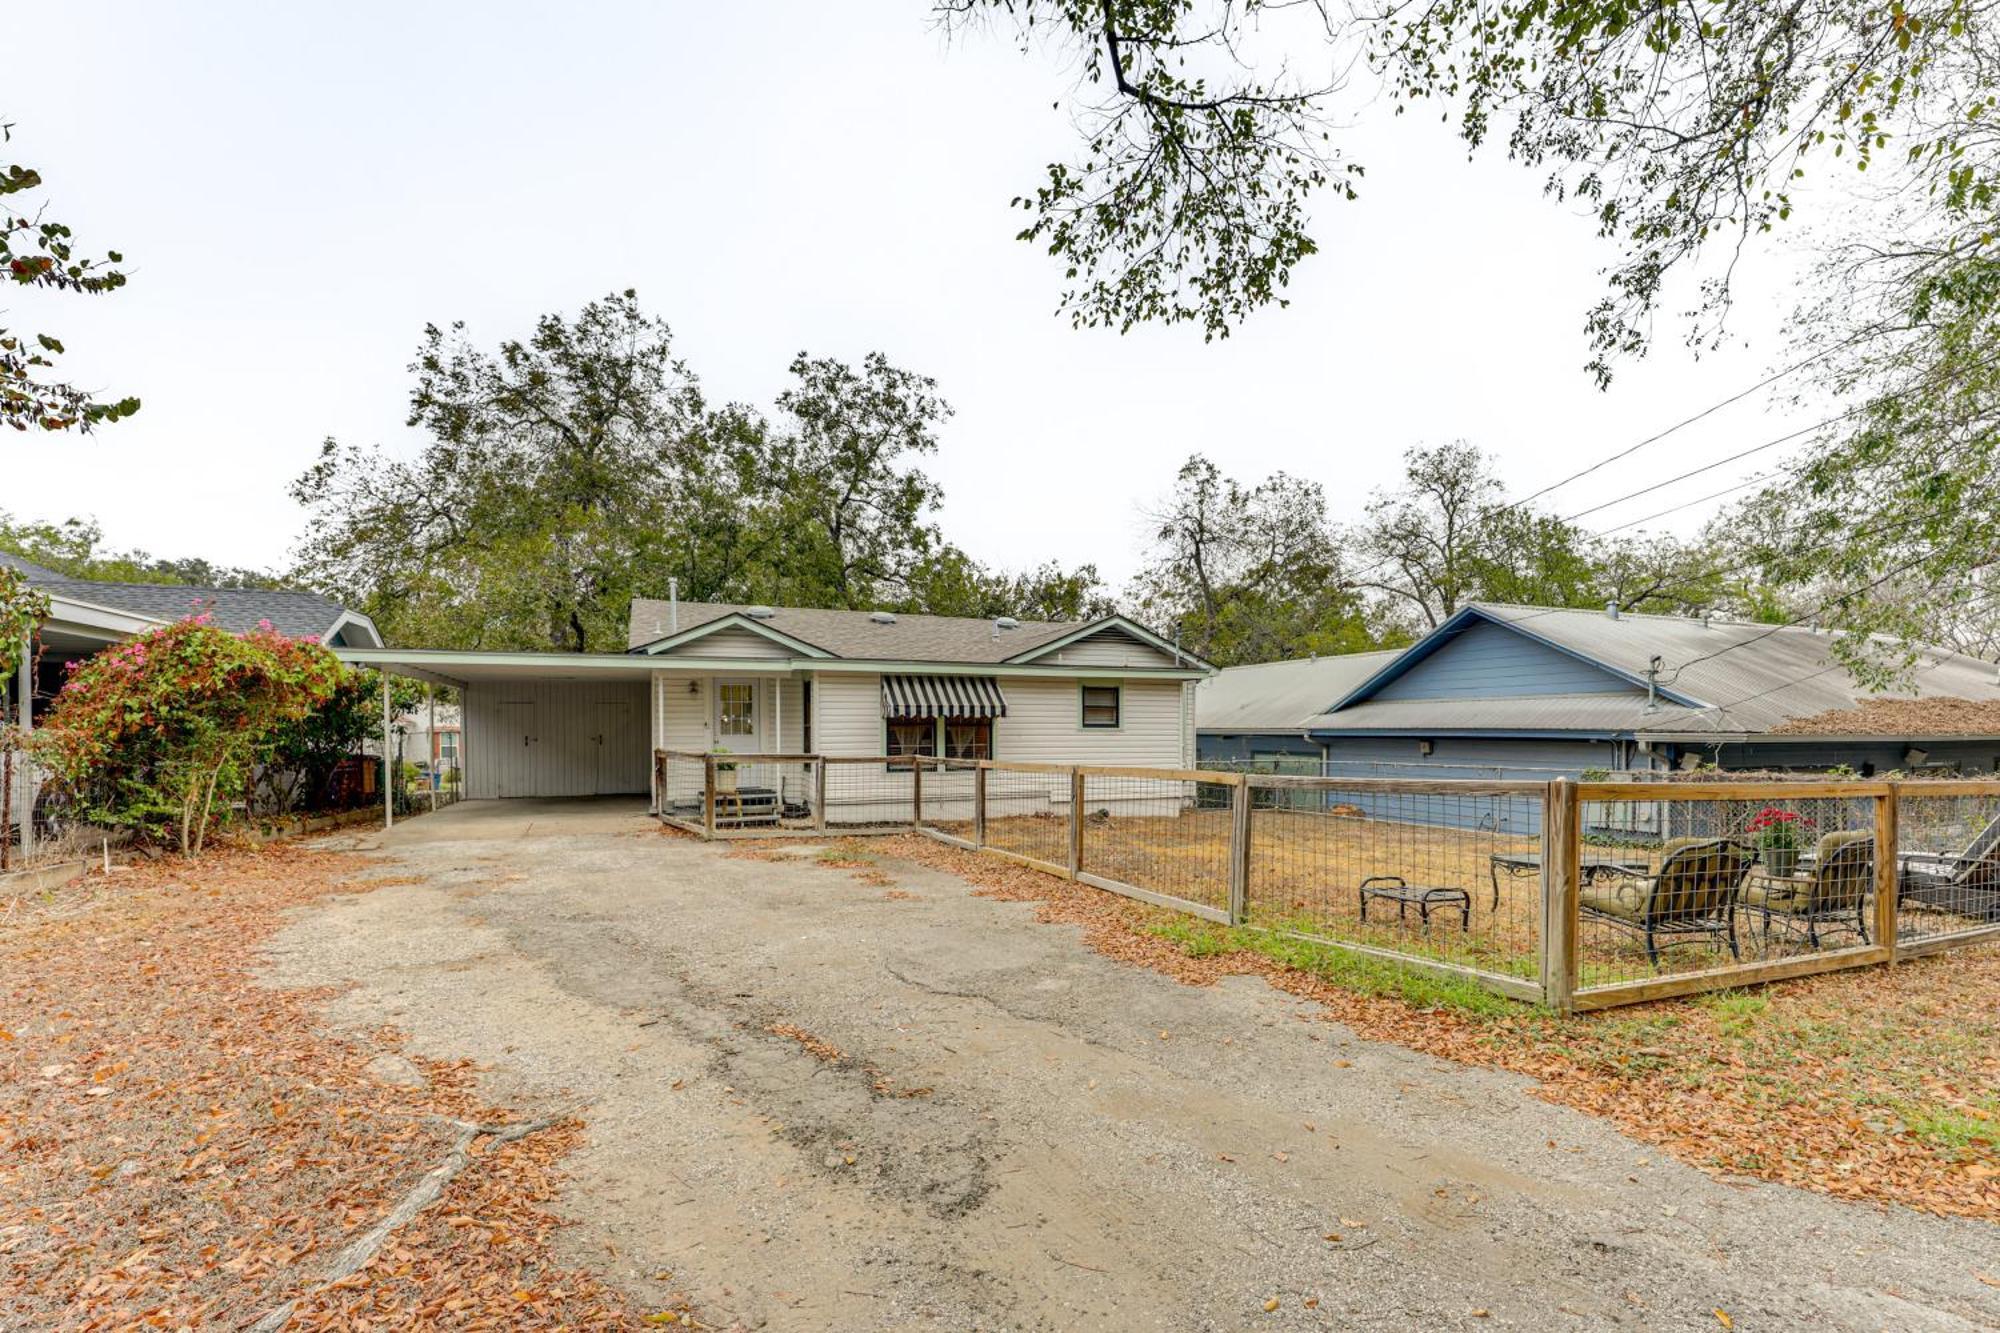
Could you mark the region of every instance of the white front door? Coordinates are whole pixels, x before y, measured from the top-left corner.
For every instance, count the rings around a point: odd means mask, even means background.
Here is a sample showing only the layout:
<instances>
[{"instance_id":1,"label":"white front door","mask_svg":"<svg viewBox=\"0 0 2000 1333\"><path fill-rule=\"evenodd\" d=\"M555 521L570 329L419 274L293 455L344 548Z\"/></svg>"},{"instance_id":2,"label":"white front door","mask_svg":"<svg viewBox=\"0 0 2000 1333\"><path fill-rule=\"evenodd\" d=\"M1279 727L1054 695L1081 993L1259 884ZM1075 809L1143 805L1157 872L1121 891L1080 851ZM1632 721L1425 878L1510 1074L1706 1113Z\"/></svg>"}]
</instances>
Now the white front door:
<instances>
[{"instance_id":1,"label":"white front door","mask_svg":"<svg viewBox=\"0 0 2000 1333\"><path fill-rule=\"evenodd\" d=\"M740 753L763 752L762 735L763 722L758 682L753 679L717 679L714 690L714 726L715 748Z\"/></svg>"}]
</instances>

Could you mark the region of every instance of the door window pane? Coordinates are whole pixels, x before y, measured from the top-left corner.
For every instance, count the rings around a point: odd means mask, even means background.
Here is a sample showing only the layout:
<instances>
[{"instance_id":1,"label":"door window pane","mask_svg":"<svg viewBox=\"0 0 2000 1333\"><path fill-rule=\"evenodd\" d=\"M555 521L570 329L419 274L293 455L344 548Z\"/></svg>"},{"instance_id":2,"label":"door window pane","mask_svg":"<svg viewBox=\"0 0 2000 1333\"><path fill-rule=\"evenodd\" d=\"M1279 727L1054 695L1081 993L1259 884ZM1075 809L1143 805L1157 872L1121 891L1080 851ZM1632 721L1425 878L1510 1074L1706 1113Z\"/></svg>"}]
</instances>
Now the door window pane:
<instances>
[{"instance_id":1,"label":"door window pane","mask_svg":"<svg viewBox=\"0 0 2000 1333\"><path fill-rule=\"evenodd\" d=\"M717 685L718 715L718 735L722 737L753 737L756 733L755 710L755 684L747 682L724 682Z\"/></svg>"}]
</instances>

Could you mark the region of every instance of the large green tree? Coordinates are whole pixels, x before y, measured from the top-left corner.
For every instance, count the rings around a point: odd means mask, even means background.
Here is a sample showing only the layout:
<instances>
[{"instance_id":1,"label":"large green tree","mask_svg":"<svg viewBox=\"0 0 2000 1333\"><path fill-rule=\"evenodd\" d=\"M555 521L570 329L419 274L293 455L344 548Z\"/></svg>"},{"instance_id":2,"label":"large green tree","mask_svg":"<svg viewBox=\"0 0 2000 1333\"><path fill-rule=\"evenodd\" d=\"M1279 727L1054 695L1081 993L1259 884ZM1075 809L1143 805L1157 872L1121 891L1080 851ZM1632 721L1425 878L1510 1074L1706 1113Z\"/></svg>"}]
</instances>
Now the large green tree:
<instances>
[{"instance_id":1,"label":"large green tree","mask_svg":"<svg viewBox=\"0 0 2000 1333\"><path fill-rule=\"evenodd\" d=\"M950 412L931 381L871 353L860 366L801 354L770 418L746 405L709 403L694 373L676 354L670 329L627 291L589 304L574 316L545 315L528 339L478 346L461 327L427 329L415 363L409 423L427 437L413 458L328 440L319 461L292 488L309 521L295 560L297 577L369 612L392 640L436 646L622 650L630 598L664 595L674 579L683 598L845 608L898 605L920 610L994 607L1009 592L1034 601L1061 584L1054 570L1020 578L966 566L950 577L938 561L948 549L936 526L939 487L920 469Z\"/></svg>"},{"instance_id":2,"label":"large green tree","mask_svg":"<svg viewBox=\"0 0 2000 1333\"><path fill-rule=\"evenodd\" d=\"M38 169L18 163L0 164L0 263L5 279L19 288L86 294L111 293L126 284L126 275L117 267L124 257L110 250L101 261L77 253L71 227L47 217L28 197L45 184ZM17 430L84 431L134 414L141 405L134 396L108 400L61 377L57 362L66 350L62 341L51 333L0 326L0 422ZM0 141L11 141L12 125L0 124Z\"/></svg>"},{"instance_id":3,"label":"large green tree","mask_svg":"<svg viewBox=\"0 0 2000 1333\"><path fill-rule=\"evenodd\" d=\"M1505 503L1493 458L1474 446L1464 441L1406 451L1403 484L1370 500L1366 519L1348 536L1363 564L1353 577L1418 631L1434 628L1470 600L1562 607L1596 606L1615 601L1629 610L1681 614L1743 603L1727 561L1710 541L1685 542L1666 535L1598 536L1526 504Z\"/></svg>"},{"instance_id":4,"label":"large green tree","mask_svg":"<svg viewBox=\"0 0 2000 1333\"><path fill-rule=\"evenodd\" d=\"M1180 468L1172 494L1151 512L1152 542L1132 588L1138 616L1162 632L1177 633L1186 649L1219 666L1354 651L1379 646L1359 596L1344 577L1339 537L1329 519L1324 492L1318 484L1279 472L1253 485L1225 476L1213 462L1196 454Z\"/></svg>"}]
</instances>

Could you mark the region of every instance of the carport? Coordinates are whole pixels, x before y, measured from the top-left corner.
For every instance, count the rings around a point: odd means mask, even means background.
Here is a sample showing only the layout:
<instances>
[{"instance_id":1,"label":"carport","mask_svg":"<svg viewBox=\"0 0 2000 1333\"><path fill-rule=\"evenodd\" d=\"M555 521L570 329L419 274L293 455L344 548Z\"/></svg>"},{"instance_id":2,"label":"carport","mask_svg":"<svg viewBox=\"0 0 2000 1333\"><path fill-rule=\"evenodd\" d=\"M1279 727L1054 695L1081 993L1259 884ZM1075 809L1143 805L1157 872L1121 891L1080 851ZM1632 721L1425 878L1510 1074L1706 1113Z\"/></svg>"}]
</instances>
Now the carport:
<instances>
[{"instance_id":1,"label":"carport","mask_svg":"<svg viewBox=\"0 0 2000 1333\"><path fill-rule=\"evenodd\" d=\"M336 648L342 662L458 690L463 700L463 757L466 799L560 798L648 794L651 782L649 678L659 663L646 657L623 654L554 653ZM384 731L390 726L388 691L384 683Z\"/></svg>"}]
</instances>

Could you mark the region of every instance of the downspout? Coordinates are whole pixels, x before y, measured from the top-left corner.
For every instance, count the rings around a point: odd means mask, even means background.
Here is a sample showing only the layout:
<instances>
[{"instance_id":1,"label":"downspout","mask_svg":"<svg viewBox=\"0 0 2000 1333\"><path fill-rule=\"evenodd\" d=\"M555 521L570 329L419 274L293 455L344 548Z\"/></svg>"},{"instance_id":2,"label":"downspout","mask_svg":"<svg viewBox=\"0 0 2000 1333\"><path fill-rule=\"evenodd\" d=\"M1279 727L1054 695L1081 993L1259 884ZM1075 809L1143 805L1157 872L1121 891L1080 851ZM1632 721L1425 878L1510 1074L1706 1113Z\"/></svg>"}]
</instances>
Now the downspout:
<instances>
[{"instance_id":1,"label":"downspout","mask_svg":"<svg viewBox=\"0 0 2000 1333\"><path fill-rule=\"evenodd\" d=\"M669 584L669 618L668 631L670 635L678 632L678 577L670 577Z\"/></svg>"}]
</instances>

